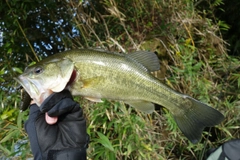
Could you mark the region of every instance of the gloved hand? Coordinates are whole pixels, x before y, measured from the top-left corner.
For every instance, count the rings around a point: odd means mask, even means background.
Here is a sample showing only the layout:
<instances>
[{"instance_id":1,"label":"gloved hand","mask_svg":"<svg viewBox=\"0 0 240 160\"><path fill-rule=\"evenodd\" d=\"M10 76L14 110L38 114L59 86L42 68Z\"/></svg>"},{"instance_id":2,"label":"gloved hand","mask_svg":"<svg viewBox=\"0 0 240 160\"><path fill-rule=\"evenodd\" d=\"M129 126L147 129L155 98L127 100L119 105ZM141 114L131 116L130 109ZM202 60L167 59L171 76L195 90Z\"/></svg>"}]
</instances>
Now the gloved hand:
<instances>
[{"instance_id":1,"label":"gloved hand","mask_svg":"<svg viewBox=\"0 0 240 160\"><path fill-rule=\"evenodd\" d=\"M30 114L28 119L25 124L25 129L28 134L33 155L35 160L86 160L86 151L88 144L89 139L86 130L86 121L84 118L82 110L79 105L79 104L74 101L69 91L65 90L59 93L53 93L44 101L40 107L33 103L30 107ZM50 117L58 117L56 123L52 125L48 124L45 119L45 112L47 112Z\"/></svg>"}]
</instances>

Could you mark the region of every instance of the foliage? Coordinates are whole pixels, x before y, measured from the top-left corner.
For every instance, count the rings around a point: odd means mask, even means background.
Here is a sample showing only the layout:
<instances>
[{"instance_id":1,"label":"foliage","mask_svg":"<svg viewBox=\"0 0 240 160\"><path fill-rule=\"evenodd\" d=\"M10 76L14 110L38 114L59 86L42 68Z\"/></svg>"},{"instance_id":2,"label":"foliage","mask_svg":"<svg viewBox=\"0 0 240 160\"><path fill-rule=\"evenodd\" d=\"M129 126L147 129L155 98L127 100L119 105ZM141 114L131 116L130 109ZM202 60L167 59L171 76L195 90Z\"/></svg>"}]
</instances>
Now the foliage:
<instances>
[{"instance_id":1,"label":"foliage","mask_svg":"<svg viewBox=\"0 0 240 160\"><path fill-rule=\"evenodd\" d=\"M149 1L145 0L135 1L106 0L94 1L77 1L73 0L65 1L6 1L0 1L0 13L5 16L1 17L0 30L4 36L4 40L0 49L2 57L0 57L0 76L1 90L0 95L1 101L0 116L0 154L9 157L19 157L25 159L31 155L26 133L23 128L23 123L27 118L28 111L21 113L18 109L20 96L16 88L17 84L11 78L22 72L23 68L32 62L54 53L69 49L83 47L96 47L126 53L139 49L155 51L158 55L161 63L161 70L153 74L165 83L175 89L202 101L221 111L226 117L223 123L211 129L207 128L200 143L193 145L185 138L177 127L170 113L164 109L157 109L151 116L141 113L134 109L119 102L110 102L106 100L102 103L94 104L80 98L75 97L82 105L88 121L88 132L91 138L91 142L88 151L89 159L204 159L204 154L207 149L215 147L228 140L239 137L239 131L238 121L239 117L240 67L239 59L228 55L226 48L227 44L222 37L222 32L227 31L229 26L215 16L215 12L223 5L222 0L195 1L188 0L174 1L155 0Z\"/></svg>"},{"instance_id":2,"label":"foliage","mask_svg":"<svg viewBox=\"0 0 240 160\"><path fill-rule=\"evenodd\" d=\"M239 35L239 30L240 24L238 20L238 18L240 15L240 14L238 11L239 5L240 7L240 2L237 0L229 1L225 0L221 1L223 2L220 6L221 10L215 11L215 15L216 13L218 16L223 22L228 24L229 28L228 30L223 30L223 32L222 33L224 38L230 45L226 47L229 49L229 54L232 55L239 56L240 42L238 37L236 36Z\"/></svg>"}]
</instances>

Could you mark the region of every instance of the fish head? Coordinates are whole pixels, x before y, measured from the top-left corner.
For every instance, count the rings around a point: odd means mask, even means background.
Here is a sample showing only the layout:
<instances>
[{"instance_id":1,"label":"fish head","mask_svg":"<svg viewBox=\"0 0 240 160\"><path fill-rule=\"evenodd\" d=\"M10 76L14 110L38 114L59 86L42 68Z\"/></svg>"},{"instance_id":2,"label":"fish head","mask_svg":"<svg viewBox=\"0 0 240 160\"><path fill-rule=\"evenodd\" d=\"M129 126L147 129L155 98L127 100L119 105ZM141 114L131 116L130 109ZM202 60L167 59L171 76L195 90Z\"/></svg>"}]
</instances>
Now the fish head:
<instances>
[{"instance_id":1,"label":"fish head","mask_svg":"<svg viewBox=\"0 0 240 160\"><path fill-rule=\"evenodd\" d=\"M42 61L36 64L26 68L23 74L20 75L16 78L14 78L17 82L21 84L30 96L36 103L39 107L41 104L51 93L56 92L61 92L67 85L70 80L72 75L74 71L74 64L70 59L64 58L66 59L53 59L46 61Z\"/></svg>"}]
</instances>

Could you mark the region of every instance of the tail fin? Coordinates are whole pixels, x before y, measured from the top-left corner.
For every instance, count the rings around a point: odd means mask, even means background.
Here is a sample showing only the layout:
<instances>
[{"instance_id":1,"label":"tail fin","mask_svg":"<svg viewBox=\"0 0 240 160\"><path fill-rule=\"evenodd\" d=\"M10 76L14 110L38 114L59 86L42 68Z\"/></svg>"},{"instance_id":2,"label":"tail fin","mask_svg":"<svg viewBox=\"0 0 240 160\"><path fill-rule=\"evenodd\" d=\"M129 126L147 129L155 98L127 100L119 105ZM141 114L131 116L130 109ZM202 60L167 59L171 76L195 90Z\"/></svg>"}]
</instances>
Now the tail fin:
<instances>
[{"instance_id":1,"label":"tail fin","mask_svg":"<svg viewBox=\"0 0 240 160\"><path fill-rule=\"evenodd\" d=\"M200 140L202 132L205 127L210 127L219 124L224 118L224 116L218 111L216 109L212 108L205 104L192 98L187 96L186 98L191 101L192 107L186 110L184 110L182 115L178 114L179 115L173 115L174 118L176 122L180 129L183 133L192 143L196 143ZM187 108L183 106L182 106L181 108Z\"/></svg>"}]
</instances>

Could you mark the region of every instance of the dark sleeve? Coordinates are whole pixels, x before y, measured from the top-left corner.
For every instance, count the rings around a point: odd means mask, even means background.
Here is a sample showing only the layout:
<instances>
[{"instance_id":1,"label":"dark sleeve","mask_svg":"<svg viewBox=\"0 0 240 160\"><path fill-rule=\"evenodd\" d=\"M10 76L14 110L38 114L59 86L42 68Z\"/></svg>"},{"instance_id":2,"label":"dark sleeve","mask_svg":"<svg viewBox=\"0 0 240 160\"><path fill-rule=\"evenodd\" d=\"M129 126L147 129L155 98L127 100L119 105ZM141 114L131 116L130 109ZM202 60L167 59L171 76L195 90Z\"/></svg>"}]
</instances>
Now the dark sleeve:
<instances>
[{"instance_id":1,"label":"dark sleeve","mask_svg":"<svg viewBox=\"0 0 240 160\"><path fill-rule=\"evenodd\" d=\"M69 91L64 91L59 93L55 93L45 100L43 104L39 108L35 105L30 106L30 111L29 120L26 122L25 127L29 137L33 154L35 158L41 157L45 160L47 156L49 157L59 155L59 154L63 156L64 154L69 155L70 151L74 157L75 156L81 153L83 159L86 159L86 150L88 142L88 136L86 132L86 121L84 117L83 112L78 103L73 100ZM49 116L58 116L58 121L56 124L52 125L47 124L45 120L45 112L48 112Z\"/></svg>"},{"instance_id":2,"label":"dark sleeve","mask_svg":"<svg viewBox=\"0 0 240 160\"><path fill-rule=\"evenodd\" d=\"M28 135L30 142L31 149L35 160L40 160L42 157L42 155L38 141L38 137L37 136L35 122L37 118L45 117L44 116L44 114L40 112L39 107L35 104L34 104L30 106L30 111L28 120L25 123L25 129L28 134Z\"/></svg>"}]
</instances>

